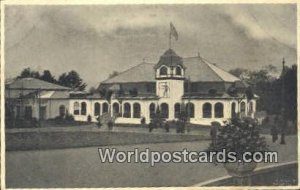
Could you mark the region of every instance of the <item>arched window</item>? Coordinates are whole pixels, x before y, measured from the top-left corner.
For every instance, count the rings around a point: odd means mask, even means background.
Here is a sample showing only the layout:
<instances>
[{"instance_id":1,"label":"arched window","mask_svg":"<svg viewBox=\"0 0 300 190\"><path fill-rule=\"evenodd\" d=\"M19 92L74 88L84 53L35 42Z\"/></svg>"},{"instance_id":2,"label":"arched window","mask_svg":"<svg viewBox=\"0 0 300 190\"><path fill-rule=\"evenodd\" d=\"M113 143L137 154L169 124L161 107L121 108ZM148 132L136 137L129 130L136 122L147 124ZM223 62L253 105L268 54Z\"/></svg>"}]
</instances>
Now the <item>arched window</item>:
<instances>
[{"instance_id":1,"label":"arched window","mask_svg":"<svg viewBox=\"0 0 300 190\"><path fill-rule=\"evenodd\" d=\"M86 115L86 106L87 106L85 102L82 102L81 105L81 115Z\"/></svg>"},{"instance_id":2,"label":"arched window","mask_svg":"<svg viewBox=\"0 0 300 190\"><path fill-rule=\"evenodd\" d=\"M253 103L254 102L250 101L249 106L249 113L253 113Z\"/></svg>"},{"instance_id":3,"label":"arched window","mask_svg":"<svg viewBox=\"0 0 300 190\"><path fill-rule=\"evenodd\" d=\"M233 102L231 105L231 116L233 119L236 115L236 103Z\"/></svg>"},{"instance_id":4,"label":"arched window","mask_svg":"<svg viewBox=\"0 0 300 190\"><path fill-rule=\"evenodd\" d=\"M180 108L180 103L176 103L174 106L174 116L175 118L179 118L180 116L181 106Z\"/></svg>"},{"instance_id":5,"label":"arched window","mask_svg":"<svg viewBox=\"0 0 300 190\"><path fill-rule=\"evenodd\" d=\"M224 116L224 108L223 104L219 102L220 103L216 103L214 107L215 111L215 118L223 118Z\"/></svg>"},{"instance_id":6,"label":"arched window","mask_svg":"<svg viewBox=\"0 0 300 190\"><path fill-rule=\"evenodd\" d=\"M108 111L108 103L104 102L106 103L103 103L102 108L102 113L107 113Z\"/></svg>"},{"instance_id":7,"label":"arched window","mask_svg":"<svg viewBox=\"0 0 300 190\"><path fill-rule=\"evenodd\" d=\"M209 103L205 103L203 106L202 110L203 112L203 118L211 118L212 116L212 105Z\"/></svg>"},{"instance_id":8,"label":"arched window","mask_svg":"<svg viewBox=\"0 0 300 190\"><path fill-rule=\"evenodd\" d=\"M150 118L154 118L155 114L155 104L153 103L151 103L149 107Z\"/></svg>"},{"instance_id":9,"label":"arched window","mask_svg":"<svg viewBox=\"0 0 300 190\"><path fill-rule=\"evenodd\" d=\"M160 75L167 75L167 67L164 66L160 68Z\"/></svg>"},{"instance_id":10,"label":"arched window","mask_svg":"<svg viewBox=\"0 0 300 190\"><path fill-rule=\"evenodd\" d=\"M66 110L64 105L60 105L59 108L59 115L60 117L64 117L66 113Z\"/></svg>"},{"instance_id":11,"label":"arched window","mask_svg":"<svg viewBox=\"0 0 300 190\"><path fill-rule=\"evenodd\" d=\"M74 105L74 113L73 111L74 115L79 115L80 106L78 102L75 102Z\"/></svg>"},{"instance_id":12,"label":"arched window","mask_svg":"<svg viewBox=\"0 0 300 190\"><path fill-rule=\"evenodd\" d=\"M139 103L134 103L133 106L133 117L136 118L140 118L141 116L141 107Z\"/></svg>"},{"instance_id":13,"label":"arched window","mask_svg":"<svg viewBox=\"0 0 300 190\"><path fill-rule=\"evenodd\" d=\"M94 116L99 116L100 114L100 103L96 102L94 105Z\"/></svg>"},{"instance_id":14,"label":"arched window","mask_svg":"<svg viewBox=\"0 0 300 190\"><path fill-rule=\"evenodd\" d=\"M119 105L116 101L114 104L113 102L113 115L115 116L119 115L120 111Z\"/></svg>"},{"instance_id":15,"label":"arched window","mask_svg":"<svg viewBox=\"0 0 300 190\"><path fill-rule=\"evenodd\" d=\"M188 103L186 106L186 110L187 116L191 117L189 118L194 118L195 114L193 113L195 113L194 104L192 103Z\"/></svg>"},{"instance_id":16,"label":"arched window","mask_svg":"<svg viewBox=\"0 0 300 190\"><path fill-rule=\"evenodd\" d=\"M131 105L129 103L125 103L124 106L124 112L123 117L128 118L132 117L131 116Z\"/></svg>"},{"instance_id":17,"label":"arched window","mask_svg":"<svg viewBox=\"0 0 300 190\"><path fill-rule=\"evenodd\" d=\"M241 102L240 107L241 116L245 116L246 109L246 105L245 102Z\"/></svg>"},{"instance_id":18,"label":"arched window","mask_svg":"<svg viewBox=\"0 0 300 190\"><path fill-rule=\"evenodd\" d=\"M181 67L177 66L176 69L176 75L182 75L182 71Z\"/></svg>"},{"instance_id":19,"label":"arched window","mask_svg":"<svg viewBox=\"0 0 300 190\"><path fill-rule=\"evenodd\" d=\"M161 106L161 114L162 118L169 118L169 108L168 104L164 103L162 103Z\"/></svg>"}]
</instances>

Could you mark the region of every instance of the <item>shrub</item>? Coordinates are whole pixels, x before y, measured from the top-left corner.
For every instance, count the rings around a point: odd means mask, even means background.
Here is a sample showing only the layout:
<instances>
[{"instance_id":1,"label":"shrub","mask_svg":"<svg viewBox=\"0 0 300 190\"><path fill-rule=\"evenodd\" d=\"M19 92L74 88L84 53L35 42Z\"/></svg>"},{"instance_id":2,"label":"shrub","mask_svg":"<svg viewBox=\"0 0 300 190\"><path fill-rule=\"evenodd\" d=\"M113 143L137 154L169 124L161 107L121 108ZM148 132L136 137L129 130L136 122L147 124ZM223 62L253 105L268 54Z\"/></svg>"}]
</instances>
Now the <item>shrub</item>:
<instances>
[{"instance_id":1,"label":"shrub","mask_svg":"<svg viewBox=\"0 0 300 190\"><path fill-rule=\"evenodd\" d=\"M236 152L237 158L241 159L243 153L247 152L266 151L267 149L267 145L264 137L260 137L258 125L256 120L250 118L244 117L246 118L234 118L223 127L219 128L219 132L217 136L216 143L211 143L208 148L208 151L222 152L224 148L226 152Z\"/></svg>"},{"instance_id":2,"label":"shrub","mask_svg":"<svg viewBox=\"0 0 300 190\"><path fill-rule=\"evenodd\" d=\"M74 116L69 114L68 114L65 116L65 120L68 121L74 121Z\"/></svg>"},{"instance_id":3,"label":"shrub","mask_svg":"<svg viewBox=\"0 0 300 190\"><path fill-rule=\"evenodd\" d=\"M108 129L111 130L112 130L114 124L113 121L109 120L111 121L108 121L107 126L108 124Z\"/></svg>"},{"instance_id":4,"label":"shrub","mask_svg":"<svg viewBox=\"0 0 300 190\"><path fill-rule=\"evenodd\" d=\"M91 115L88 115L87 117L87 121L90 122L92 121Z\"/></svg>"}]
</instances>

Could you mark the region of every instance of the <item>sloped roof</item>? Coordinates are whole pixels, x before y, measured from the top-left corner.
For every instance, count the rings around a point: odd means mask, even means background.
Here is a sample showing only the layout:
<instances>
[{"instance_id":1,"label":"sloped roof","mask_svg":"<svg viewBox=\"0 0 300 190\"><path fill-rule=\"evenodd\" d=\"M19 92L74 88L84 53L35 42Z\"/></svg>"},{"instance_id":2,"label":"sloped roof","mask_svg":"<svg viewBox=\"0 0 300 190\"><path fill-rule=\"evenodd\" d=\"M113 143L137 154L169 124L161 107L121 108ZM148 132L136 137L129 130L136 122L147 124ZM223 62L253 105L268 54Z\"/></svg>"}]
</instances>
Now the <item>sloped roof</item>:
<instances>
[{"instance_id":1,"label":"sloped roof","mask_svg":"<svg viewBox=\"0 0 300 190\"><path fill-rule=\"evenodd\" d=\"M6 85L11 89L32 89L51 90L70 90L70 88L47 82L45 81L33 78L19 78L21 79L17 79L7 84Z\"/></svg>"},{"instance_id":2,"label":"sloped roof","mask_svg":"<svg viewBox=\"0 0 300 190\"><path fill-rule=\"evenodd\" d=\"M158 63L156 64L155 68L159 68L161 65L165 65L169 67L174 66L172 67L179 65L183 66L183 61L181 57L177 55L175 51L171 49L168 49L160 58Z\"/></svg>"},{"instance_id":3,"label":"sloped roof","mask_svg":"<svg viewBox=\"0 0 300 190\"><path fill-rule=\"evenodd\" d=\"M147 63L142 63L140 64L135 66L118 74L117 76L113 77L102 82L103 83L119 83L138 82L154 82L155 80L155 75L154 68L155 64Z\"/></svg>"},{"instance_id":4,"label":"sloped roof","mask_svg":"<svg viewBox=\"0 0 300 190\"><path fill-rule=\"evenodd\" d=\"M191 78L189 79L193 82L222 82L220 81L226 82L230 82L239 81L240 79L236 77L224 70L209 62L203 58L199 56L198 57L194 57L186 58L183 59L186 70L185 76Z\"/></svg>"},{"instance_id":5,"label":"sloped roof","mask_svg":"<svg viewBox=\"0 0 300 190\"><path fill-rule=\"evenodd\" d=\"M185 74L186 78L190 77L191 82L229 82L240 81L240 79L236 77L215 65L209 62L203 58L199 56L195 57L183 58L183 64L186 69ZM102 82L103 84L114 83L120 83L143 82L155 82L155 72L154 68L156 64L150 63L142 63L138 65L118 74L118 75L112 78L106 80Z\"/></svg>"}]
</instances>

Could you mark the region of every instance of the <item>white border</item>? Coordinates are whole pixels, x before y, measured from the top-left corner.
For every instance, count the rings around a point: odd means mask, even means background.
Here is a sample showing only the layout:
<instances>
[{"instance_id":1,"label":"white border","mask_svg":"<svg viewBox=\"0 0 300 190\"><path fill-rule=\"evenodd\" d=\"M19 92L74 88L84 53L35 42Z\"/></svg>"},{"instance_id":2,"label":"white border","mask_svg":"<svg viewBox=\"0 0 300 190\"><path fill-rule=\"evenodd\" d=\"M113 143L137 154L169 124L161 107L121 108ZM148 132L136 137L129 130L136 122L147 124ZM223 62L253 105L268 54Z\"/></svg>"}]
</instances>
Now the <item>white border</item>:
<instances>
[{"instance_id":1,"label":"white border","mask_svg":"<svg viewBox=\"0 0 300 190\"><path fill-rule=\"evenodd\" d=\"M0 0L1 4L1 63L0 68L1 90L0 99L1 109L0 111L1 115L1 179L1 189L5 189L5 151L4 110L5 109L4 102L4 92L5 84L4 70L5 63L4 56L4 35L4 24L5 6L8 5L91 5L95 4L98 5L139 4L279 4L297 4L297 57L298 73L300 72L299 65L299 51L300 36L299 20L300 16L299 12L300 8L299 2L300 0L147 0L149 1L143 0L71 0L19 0ZM266 187L268 186L248 187L162 187L158 187L142 188L145 189L210 189L276 189L300 189L300 175L298 175L298 186L274 186ZM300 114L298 114L298 163L300 163L300 158L299 154L300 150L299 144L300 138L299 133L300 127L299 123L300 119ZM300 86L299 81L300 75L298 74L298 88L297 93L298 91L297 101L300 93ZM87 188L90 189L120 189L118 188ZM142 189L140 188L121 188L124 189ZM298 165L298 174L300 174L300 168ZM299 111L300 109L299 102L297 107ZM72 189L70 188L63 188L66 189ZM86 188L79 188L82 189L88 189Z\"/></svg>"}]
</instances>

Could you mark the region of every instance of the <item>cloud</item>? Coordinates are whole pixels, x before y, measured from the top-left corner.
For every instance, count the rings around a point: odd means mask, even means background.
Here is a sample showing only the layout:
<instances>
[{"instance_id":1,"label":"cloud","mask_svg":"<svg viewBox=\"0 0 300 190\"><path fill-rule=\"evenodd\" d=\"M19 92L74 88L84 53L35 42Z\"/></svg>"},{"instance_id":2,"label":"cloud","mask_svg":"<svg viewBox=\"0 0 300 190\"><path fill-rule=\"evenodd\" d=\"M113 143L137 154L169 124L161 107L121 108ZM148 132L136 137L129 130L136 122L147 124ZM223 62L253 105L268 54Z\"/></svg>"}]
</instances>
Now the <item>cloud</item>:
<instances>
[{"instance_id":1,"label":"cloud","mask_svg":"<svg viewBox=\"0 0 300 190\"><path fill-rule=\"evenodd\" d=\"M30 67L41 70L49 69L57 75L72 69L79 71L82 76L90 85L94 85L103 80L114 70L122 71L139 63L146 57L148 62L156 62L160 56L168 47L169 21L173 22L179 34L179 40L173 43L173 47L179 55L184 57L197 55L197 51L200 51L201 55L224 68L245 67L256 68L266 64L280 64L282 56L286 57L287 63L295 63L296 57L296 24L295 20L296 14L295 8L288 6L258 5L253 6L227 5L145 5L104 5L102 6L11 6L6 11L6 73L13 77L19 73L24 67Z\"/></svg>"},{"instance_id":2,"label":"cloud","mask_svg":"<svg viewBox=\"0 0 300 190\"><path fill-rule=\"evenodd\" d=\"M243 29L247 35L251 38L259 40L274 40L285 45L290 47L296 49L296 13L295 6L291 5L264 5L256 6L250 5L246 6L244 5L242 6L233 6L223 9L225 14L229 16L234 24Z\"/></svg>"}]
</instances>

